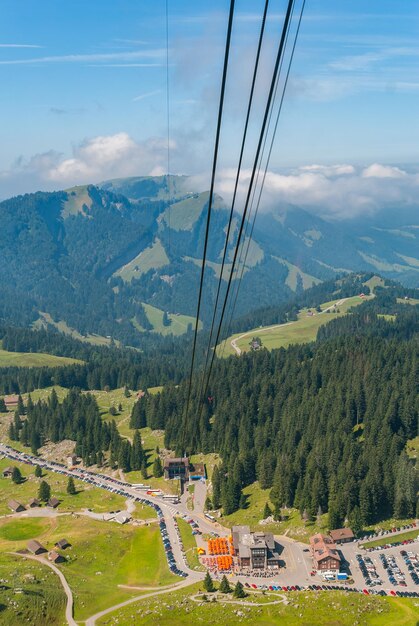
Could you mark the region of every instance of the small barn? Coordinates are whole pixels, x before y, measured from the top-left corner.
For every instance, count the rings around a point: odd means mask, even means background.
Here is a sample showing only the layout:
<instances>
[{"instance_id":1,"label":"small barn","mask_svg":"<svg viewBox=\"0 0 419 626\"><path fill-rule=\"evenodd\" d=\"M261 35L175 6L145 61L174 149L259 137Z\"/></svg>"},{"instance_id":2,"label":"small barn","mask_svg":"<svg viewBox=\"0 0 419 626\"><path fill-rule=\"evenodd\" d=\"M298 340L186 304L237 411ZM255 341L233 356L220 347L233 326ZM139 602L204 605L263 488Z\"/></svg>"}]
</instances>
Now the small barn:
<instances>
[{"instance_id":1,"label":"small barn","mask_svg":"<svg viewBox=\"0 0 419 626\"><path fill-rule=\"evenodd\" d=\"M47 552L46 548L36 540L29 540L27 544L27 547L29 551L36 555L38 555Z\"/></svg>"},{"instance_id":2,"label":"small barn","mask_svg":"<svg viewBox=\"0 0 419 626\"><path fill-rule=\"evenodd\" d=\"M61 503L60 502L56 497L52 497L48 502L48 506L54 508L59 507L57 506Z\"/></svg>"},{"instance_id":3,"label":"small barn","mask_svg":"<svg viewBox=\"0 0 419 626\"><path fill-rule=\"evenodd\" d=\"M24 505L23 505L19 502L16 500L13 499L8 502L8 507L14 512L21 512L26 510Z\"/></svg>"}]
</instances>

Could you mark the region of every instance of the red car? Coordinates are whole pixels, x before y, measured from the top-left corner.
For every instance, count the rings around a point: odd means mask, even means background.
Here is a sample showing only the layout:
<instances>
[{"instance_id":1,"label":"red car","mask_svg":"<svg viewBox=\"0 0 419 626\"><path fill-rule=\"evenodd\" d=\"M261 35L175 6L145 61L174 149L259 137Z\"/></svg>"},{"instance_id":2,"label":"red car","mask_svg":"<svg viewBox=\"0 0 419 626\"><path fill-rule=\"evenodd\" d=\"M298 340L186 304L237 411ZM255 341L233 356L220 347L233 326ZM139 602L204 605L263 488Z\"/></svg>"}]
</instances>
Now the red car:
<instances>
[{"instance_id":1,"label":"red car","mask_svg":"<svg viewBox=\"0 0 419 626\"><path fill-rule=\"evenodd\" d=\"M394 590L390 590L390 594L393 596L397 596L396 592Z\"/></svg>"},{"instance_id":2,"label":"red car","mask_svg":"<svg viewBox=\"0 0 419 626\"><path fill-rule=\"evenodd\" d=\"M364 589L362 590L365 595L369 595L369 591L366 589Z\"/></svg>"}]
</instances>

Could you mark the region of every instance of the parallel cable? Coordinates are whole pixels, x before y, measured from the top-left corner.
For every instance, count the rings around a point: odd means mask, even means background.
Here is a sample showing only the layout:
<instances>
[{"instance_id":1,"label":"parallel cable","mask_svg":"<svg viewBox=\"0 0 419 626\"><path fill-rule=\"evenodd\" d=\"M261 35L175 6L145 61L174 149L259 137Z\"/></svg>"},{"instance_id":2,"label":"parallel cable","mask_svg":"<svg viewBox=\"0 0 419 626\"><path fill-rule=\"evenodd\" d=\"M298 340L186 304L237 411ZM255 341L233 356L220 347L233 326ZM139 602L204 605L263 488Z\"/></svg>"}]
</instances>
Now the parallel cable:
<instances>
[{"instance_id":1,"label":"parallel cable","mask_svg":"<svg viewBox=\"0 0 419 626\"><path fill-rule=\"evenodd\" d=\"M207 368L213 334L218 308L219 299L225 264L236 200L238 187L245 147L250 116L253 102L253 98L258 71L261 51L264 36L267 12L270 0L266 0L263 13L257 49L253 74L244 128L234 188L224 248L220 274L218 284L211 326L202 378L200 393L198 397L200 397L203 390L204 381L206 368Z\"/></svg>"},{"instance_id":2,"label":"parallel cable","mask_svg":"<svg viewBox=\"0 0 419 626\"><path fill-rule=\"evenodd\" d=\"M166 111L167 133L167 175L168 207L167 217L168 229L168 244L169 258L170 260L171 244L171 193L170 170L170 97L169 64L169 9L168 5L170 0L166 0L165 5L166 31Z\"/></svg>"},{"instance_id":3,"label":"parallel cable","mask_svg":"<svg viewBox=\"0 0 419 626\"><path fill-rule=\"evenodd\" d=\"M271 157L283 104L286 90L289 78L297 41L302 20L306 0L303 0L299 18L294 38L293 46L291 52L283 88L280 101L270 145L263 176L259 192L251 229L249 236L247 247L241 271L241 275L238 283L232 309L229 323L223 348L223 355L224 353L225 345L229 335L236 307L244 269L246 264L255 224L260 204L262 193L264 186Z\"/></svg>"},{"instance_id":4,"label":"parallel cable","mask_svg":"<svg viewBox=\"0 0 419 626\"><path fill-rule=\"evenodd\" d=\"M208 206L203 255L196 317L192 353L189 381L187 396L185 418L187 418L189 411L193 371L195 359L197 337L198 331L205 269L211 217L211 213L213 201L215 178L218 156L221 126L224 102L225 91L230 50L235 0L230 0L230 6L227 32L221 88L214 151Z\"/></svg>"},{"instance_id":5,"label":"parallel cable","mask_svg":"<svg viewBox=\"0 0 419 626\"><path fill-rule=\"evenodd\" d=\"M262 124L255 157L243 212L232 264L218 328L215 346L219 343L218 342L224 317L232 280L236 263L242 235L252 192L253 185L256 173L269 115L282 55L284 51L284 46L294 4L294 0L288 0L288 4L283 27L278 48L275 64ZM213 349L203 397L207 391L215 357L216 350Z\"/></svg>"}]
</instances>

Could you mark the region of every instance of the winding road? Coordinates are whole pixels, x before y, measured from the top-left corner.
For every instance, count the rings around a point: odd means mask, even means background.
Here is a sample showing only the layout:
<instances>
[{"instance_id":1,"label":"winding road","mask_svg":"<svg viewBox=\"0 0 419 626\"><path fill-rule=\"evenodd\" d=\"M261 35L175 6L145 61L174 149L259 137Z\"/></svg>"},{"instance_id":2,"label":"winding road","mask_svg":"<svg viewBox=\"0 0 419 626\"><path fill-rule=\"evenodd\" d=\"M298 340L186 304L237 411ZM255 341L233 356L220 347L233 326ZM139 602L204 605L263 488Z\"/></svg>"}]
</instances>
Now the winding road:
<instances>
[{"instance_id":1,"label":"winding road","mask_svg":"<svg viewBox=\"0 0 419 626\"><path fill-rule=\"evenodd\" d=\"M65 593L67 597L67 601L65 614L68 626L78 626L76 622L73 617L73 597L71 589L67 582L67 581L63 574L55 565L44 558L32 555L25 554L14 552L10 552L10 554L35 561L50 568L58 576L60 580Z\"/></svg>"},{"instance_id":2,"label":"winding road","mask_svg":"<svg viewBox=\"0 0 419 626\"><path fill-rule=\"evenodd\" d=\"M259 329L254 329L243 334L231 340L230 344L233 349L237 355L241 356L242 350L237 346L237 342L244 338L248 336L262 333L298 323L301 320L296 320L294 321L285 323L266 327ZM349 298L343 298L325 309L317 314L320 315L327 312L334 308L334 306L340 306Z\"/></svg>"}]
</instances>

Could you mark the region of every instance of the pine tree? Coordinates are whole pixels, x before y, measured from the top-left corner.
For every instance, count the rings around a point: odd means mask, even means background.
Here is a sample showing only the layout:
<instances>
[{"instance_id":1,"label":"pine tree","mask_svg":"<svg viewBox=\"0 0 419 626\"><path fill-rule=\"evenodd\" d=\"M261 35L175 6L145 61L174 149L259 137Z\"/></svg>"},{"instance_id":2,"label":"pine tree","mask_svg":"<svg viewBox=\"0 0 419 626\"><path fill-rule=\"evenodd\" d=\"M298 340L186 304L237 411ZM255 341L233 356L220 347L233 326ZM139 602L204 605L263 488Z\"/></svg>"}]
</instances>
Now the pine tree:
<instances>
[{"instance_id":1,"label":"pine tree","mask_svg":"<svg viewBox=\"0 0 419 626\"><path fill-rule=\"evenodd\" d=\"M157 456L154 461L153 466L153 475L156 479L163 476L163 469L161 461L159 456Z\"/></svg>"},{"instance_id":2,"label":"pine tree","mask_svg":"<svg viewBox=\"0 0 419 626\"><path fill-rule=\"evenodd\" d=\"M51 497L51 489L49 484L45 481L41 481L38 491L38 497L41 501L48 502Z\"/></svg>"},{"instance_id":3,"label":"pine tree","mask_svg":"<svg viewBox=\"0 0 419 626\"><path fill-rule=\"evenodd\" d=\"M134 434L131 455L131 466L132 470L137 471L141 469L143 463L144 453L141 440L141 436L138 430L135 430Z\"/></svg>"},{"instance_id":4,"label":"pine tree","mask_svg":"<svg viewBox=\"0 0 419 626\"><path fill-rule=\"evenodd\" d=\"M244 590L243 584L239 581L237 581L237 582L234 589L233 596L238 599L245 598L247 595Z\"/></svg>"},{"instance_id":5,"label":"pine tree","mask_svg":"<svg viewBox=\"0 0 419 626\"><path fill-rule=\"evenodd\" d=\"M8 436L10 440L15 441L17 440L16 437L15 427L13 422L10 422L8 432Z\"/></svg>"},{"instance_id":6,"label":"pine tree","mask_svg":"<svg viewBox=\"0 0 419 626\"><path fill-rule=\"evenodd\" d=\"M143 478L144 479L146 480L148 478L147 463L145 456L144 457L143 462L141 468L141 474Z\"/></svg>"},{"instance_id":7,"label":"pine tree","mask_svg":"<svg viewBox=\"0 0 419 626\"><path fill-rule=\"evenodd\" d=\"M220 508L221 504L221 480L220 473L218 465L215 465L213 470L212 479L212 498L213 508L216 510Z\"/></svg>"},{"instance_id":8,"label":"pine tree","mask_svg":"<svg viewBox=\"0 0 419 626\"><path fill-rule=\"evenodd\" d=\"M221 581L219 589L220 592L226 594L231 592L231 588L229 583L225 575L224 575Z\"/></svg>"},{"instance_id":9,"label":"pine tree","mask_svg":"<svg viewBox=\"0 0 419 626\"><path fill-rule=\"evenodd\" d=\"M42 477L42 470L41 466L37 465L36 465L34 473L35 476L39 478Z\"/></svg>"},{"instance_id":10,"label":"pine tree","mask_svg":"<svg viewBox=\"0 0 419 626\"><path fill-rule=\"evenodd\" d=\"M268 502L266 502L265 505L263 513L263 519L266 519L272 515L272 512L269 506Z\"/></svg>"},{"instance_id":11,"label":"pine tree","mask_svg":"<svg viewBox=\"0 0 419 626\"><path fill-rule=\"evenodd\" d=\"M7 411L7 407L5 403L4 398L0 398L0 413L6 413Z\"/></svg>"},{"instance_id":12,"label":"pine tree","mask_svg":"<svg viewBox=\"0 0 419 626\"><path fill-rule=\"evenodd\" d=\"M350 526L356 538L361 532L362 530L362 517L360 509L358 506L355 506L349 518L349 520Z\"/></svg>"},{"instance_id":13,"label":"pine tree","mask_svg":"<svg viewBox=\"0 0 419 626\"><path fill-rule=\"evenodd\" d=\"M67 484L67 493L70 495L74 495L77 493L73 477L71 476L69 476Z\"/></svg>"},{"instance_id":14,"label":"pine tree","mask_svg":"<svg viewBox=\"0 0 419 626\"><path fill-rule=\"evenodd\" d=\"M213 507L212 502L210 496L207 496L205 501L204 508L204 509L208 511L212 510Z\"/></svg>"},{"instance_id":15,"label":"pine tree","mask_svg":"<svg viewBox=\"0 0 419 626\"><path fill-rule=\"evenodd\" d=\"M209 571L207 571L203 582L203 585L206 592L211 593L215 591L215 589L213 581L209 573Z\"/></svg>"},{"instance_id":16,"label":"pine tree","mask_svg":"<svg viewBox=\"0 0 419 626\"><path fill-rule=\"evenodd\" d=\"M22 397L19 394L18 398L17 411L18 415L24 415L25 413L25 409Z\"/></svg>"},{"instance_id":17,"label":"pine tree","mask_svg":"<svg viewBox=\"0 0 419 626\"><path fill-rule=\"evenodd\" d=\"M23 480L21 472L19 468L15 466L14 465L12 472L11 478L14 483L16 484L20 484L22 481Z\"/></svg>"}]
</instances>

